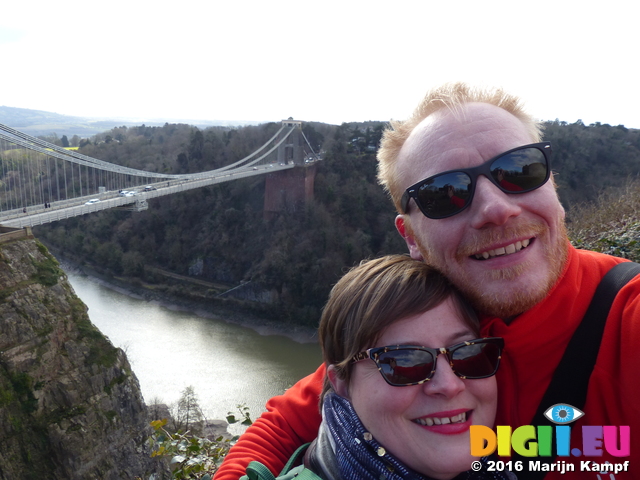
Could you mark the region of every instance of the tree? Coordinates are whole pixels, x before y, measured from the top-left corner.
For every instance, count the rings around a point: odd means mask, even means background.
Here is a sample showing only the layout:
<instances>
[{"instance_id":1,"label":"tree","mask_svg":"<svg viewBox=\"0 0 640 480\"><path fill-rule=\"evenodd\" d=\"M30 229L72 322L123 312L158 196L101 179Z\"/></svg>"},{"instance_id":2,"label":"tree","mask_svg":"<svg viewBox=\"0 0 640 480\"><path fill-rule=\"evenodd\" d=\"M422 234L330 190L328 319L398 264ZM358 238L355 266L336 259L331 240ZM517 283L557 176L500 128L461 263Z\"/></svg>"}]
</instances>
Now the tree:
<instances>
[{"instance_id":1,"label":"tree","mask_svg":"<svg viewBox=\"0 0 640 480\"><path fill-rule=\"evenodd\" d=\"M176 430L190 431L195 434L199 434L202 428L202 424L204 417L199 405L199 401L193 386L188 386L182 391L181 396L175 408L175 411L173 416L174 426Z\"/></svg>"},{"instance_id":2,"label":"tree","mask_svg":"<svg viewBox=\"0 0 640 480\"><path fill-rule=\"evenodd\" d=\"M178 172L181 173L187 173L188 171L188 159L187 155L183 152L180 152L177 157L177 161L179 168Z\"/></svg>"},{"instance_id":3,"label":"tree","mask_svg":"<svg viewBox=\"0 0 640 480\"><path fill-rule=\"evenodd\" d=\"M69 141L66 135L63 135L61 139L61 143L63 148L67 148L70 146Z\"/></svg>"},{"instance_id":4,"label":"tree","mask_svg":"<svg viewBox=\"0 0 640 480\"><path fill-rule=\"evenodd\" d=\"M131 251L120 255L122 271L126 276L133 277L143 278L145 270L144 269L145 261L143 256L140 252L136 251Z\"/></svg>"},{"instance_id":5,"label":"tree","mask_svg":"<svg viewBox=\"0 0 640 480\"><path fill-rule=\"evenodd\" d=\"M204 138L203 133L199 129L195 129L191 134L190 143L188 150L189 154L189 158L193 160L202 160L202 153L204 145Z\"/></svg>"}]
</instances>

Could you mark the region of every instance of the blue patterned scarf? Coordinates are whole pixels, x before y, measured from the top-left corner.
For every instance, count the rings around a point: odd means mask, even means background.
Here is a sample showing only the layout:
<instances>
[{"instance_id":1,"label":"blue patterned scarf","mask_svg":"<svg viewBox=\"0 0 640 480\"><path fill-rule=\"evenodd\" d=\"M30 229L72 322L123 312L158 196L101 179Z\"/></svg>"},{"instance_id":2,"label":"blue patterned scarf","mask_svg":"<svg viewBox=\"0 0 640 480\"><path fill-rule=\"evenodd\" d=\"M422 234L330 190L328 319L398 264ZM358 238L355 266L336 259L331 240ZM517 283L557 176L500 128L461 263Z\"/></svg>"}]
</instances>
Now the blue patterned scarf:
<instances>
[{"instance_id":1,"label":"blue patterned scarf","mask_svg":"<svg viewBox=\"0 0 640 480\"><path fill-rule=\"evenodd\" d=\"M330 393L324 398L323 415L325 424L329 431L335 446L335 455L343 480L429 480L429 478L410 469L388 452L377 441L364 427L349 401L334 393ZM487 457L478 459L482 465L481 470L477 472L470 470L457 475L454 480L500 480L515 479L513 475L506 472L486 472Z\"/></svg>"}]
</instances>

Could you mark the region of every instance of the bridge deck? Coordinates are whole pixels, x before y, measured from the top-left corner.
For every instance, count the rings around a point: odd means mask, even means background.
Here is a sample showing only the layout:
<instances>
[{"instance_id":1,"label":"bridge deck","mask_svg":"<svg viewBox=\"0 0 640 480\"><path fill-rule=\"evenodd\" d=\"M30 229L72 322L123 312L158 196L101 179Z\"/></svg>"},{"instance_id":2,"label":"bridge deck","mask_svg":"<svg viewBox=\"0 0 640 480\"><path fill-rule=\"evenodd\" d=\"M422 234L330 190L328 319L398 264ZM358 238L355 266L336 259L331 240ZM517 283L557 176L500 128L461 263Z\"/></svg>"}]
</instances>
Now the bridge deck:
<instances>
[{"instance_id":1,"label":"bridge deck","mask_svg":"<svg viewBox=\"0 0 640 480\"><path fill-rule=\"evenodd\" d=\"M294 168L294 164L277 164L257 165L248 169L229 170L207 178L176 180L151 184L157 189L145 192L139 191L136 196L125 197L119 196L119 192L109 192L51 203L51 208L37 207L29 207L26 214L20 210L15 210L0 212L0 225L14 227L35 226L111 208L132 206L132 208L145 209L144 205L148 199L168 195L251 176L262 175L276 171ZM89 205L84 205L87 200L98 198L100 202ZM138 187L131 190L139 190L145 187Z\"/></svg>"}]
</instances>

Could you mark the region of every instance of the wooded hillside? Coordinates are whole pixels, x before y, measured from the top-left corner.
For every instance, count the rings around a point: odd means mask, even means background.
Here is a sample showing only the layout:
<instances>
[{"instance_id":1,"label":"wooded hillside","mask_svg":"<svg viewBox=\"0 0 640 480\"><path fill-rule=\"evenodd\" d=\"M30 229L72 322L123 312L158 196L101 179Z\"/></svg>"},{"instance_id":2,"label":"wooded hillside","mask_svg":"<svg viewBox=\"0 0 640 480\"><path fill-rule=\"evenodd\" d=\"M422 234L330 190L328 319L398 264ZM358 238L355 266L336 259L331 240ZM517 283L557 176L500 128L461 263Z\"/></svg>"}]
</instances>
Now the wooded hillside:
<instances>
[{"instance_id":1,"label":"wooded hillside","mask_svg":"<svg viewBox=\"0 0 640 480\"><path fill-rule=\"evenodd\" d=\"M284 212L269 219L263 217L264 177L259 176L151 200L148 211L140 213L106 211L35 228L35 235L64 255L71 255L77 260L95 265L107 275L128 277L183 298L190 295L215 303L219 289L197 290L178 285L168 285L166 279L154 273L154 266L179 274L232 286L245 282L271 293L275 303L259 306L261 313L281 320L314 326L331 287L346 268L367 257L407 251L395 230L393 206L377 183L375 151L384 125L381 121L337 126L309 123L304 126L305 134L315 148L325 150L324 160L318 162L314 201L301 212ZM185 125L167 124L162 127L119 127L81 143L80 153L134 168L173 173L192 173L216 168L248 155L273 135L278 125L271 123L241 128L216 127L203 130ZM545 138L553 144L553 166L562 202L569 210L569 221L574 206L595 201L604 190L614 193L640 172L640 131L619 126L571 124L556 121L546 124Z\"/></svg>"}]
</instances>

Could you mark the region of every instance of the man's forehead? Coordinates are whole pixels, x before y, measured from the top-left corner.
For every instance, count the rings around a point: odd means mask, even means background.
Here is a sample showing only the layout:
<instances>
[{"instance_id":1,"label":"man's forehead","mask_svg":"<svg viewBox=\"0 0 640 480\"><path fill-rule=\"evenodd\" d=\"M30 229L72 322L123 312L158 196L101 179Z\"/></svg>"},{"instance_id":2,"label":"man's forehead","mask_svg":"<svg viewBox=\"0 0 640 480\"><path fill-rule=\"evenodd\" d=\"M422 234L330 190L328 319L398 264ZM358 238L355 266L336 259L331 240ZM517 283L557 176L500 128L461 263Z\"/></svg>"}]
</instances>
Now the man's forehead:
<instances>
[{"instance_id":1,"label":"man's forehead","mask_svg":"<svg viewBox=\"0 0 640 480\"><path fill-rule=\"evenodd\" d=\"M416 126L407 139L399 154L397 166L399 177L407 186L429 175L446 170L465 167L482 162L482 158L489 158L502 152L533 141L526 128L519 119L502 109L493 105L476 103L464 105L457 111L453 112L443 109L438 111L426 118Z\"/></svg>"},{"instance_id":2,"label":"man's forehead","mask_svg":"<svg viewBox=\"0 0 640 480\"><path fill-rule=\"evenodd\" d=\"M397 166L399 177L403 179L409 179L410 183L417 181L421 175L429 174L433 170L443 171L450 168L446 166L442 166L439 164L451 162L443 162L442 156L445 152L450 159L457 154L464 154L464 146L471 141L465 135L465 128L459 121L447 122L443 121L446 112L438 111L426 118L415 127L405 142L399 153Z\"/></svg>"}]
</instances>

